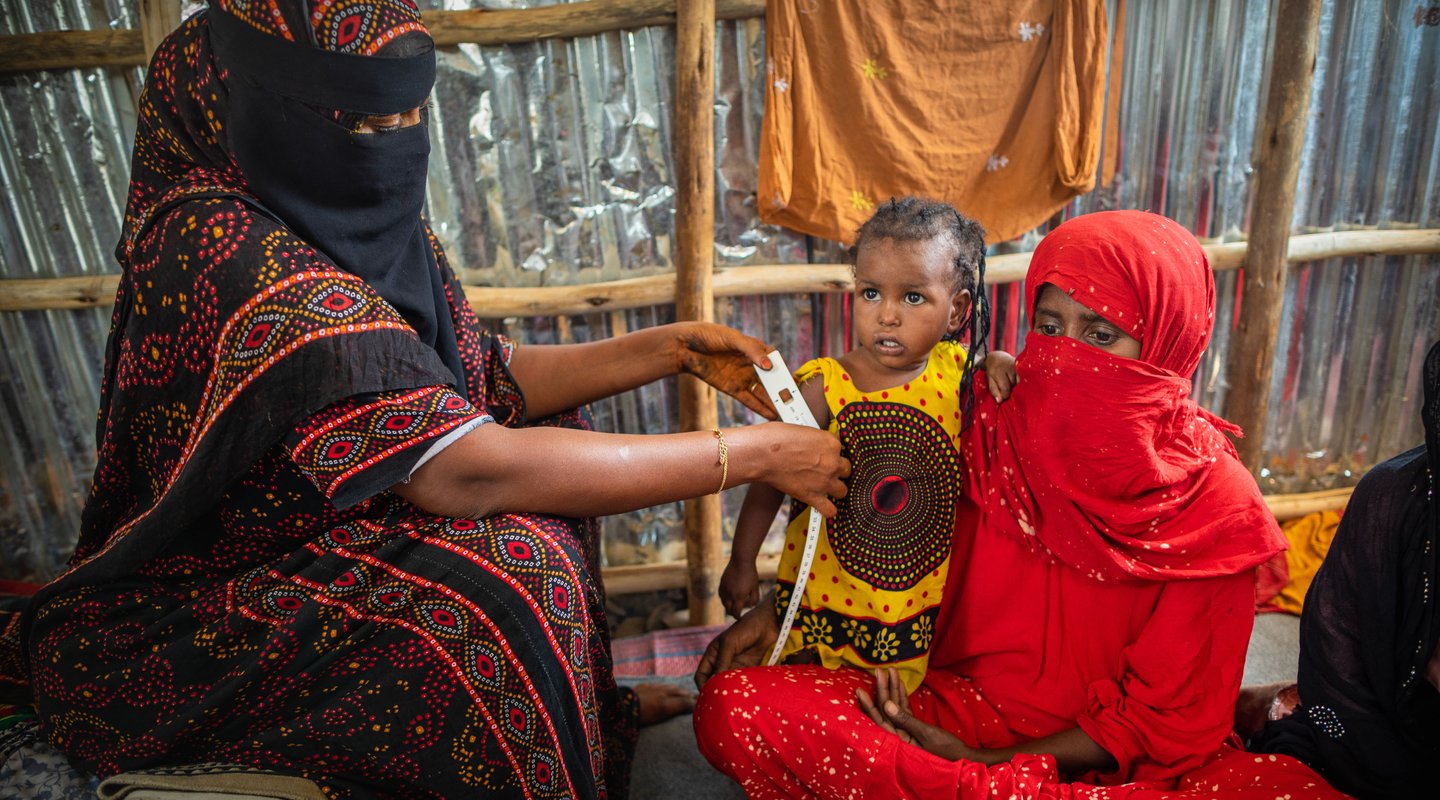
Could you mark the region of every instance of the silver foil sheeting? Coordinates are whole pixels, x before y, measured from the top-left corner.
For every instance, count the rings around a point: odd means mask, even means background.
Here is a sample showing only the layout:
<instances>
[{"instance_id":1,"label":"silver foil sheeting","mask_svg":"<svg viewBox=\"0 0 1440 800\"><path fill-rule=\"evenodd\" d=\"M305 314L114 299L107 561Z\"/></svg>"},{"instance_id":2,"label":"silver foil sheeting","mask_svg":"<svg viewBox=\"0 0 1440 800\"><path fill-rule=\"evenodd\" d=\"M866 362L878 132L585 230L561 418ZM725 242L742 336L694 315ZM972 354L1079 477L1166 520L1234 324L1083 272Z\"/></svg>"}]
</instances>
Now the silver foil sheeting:
<instances>
[{"instance_id":1,"label":"silver foil sheeting","mask_svg":"<svg viewBox=\"0 0 1440 800\"><path fill-rule=\"evenodd\" d=\"M464 281L485 286L552 286L643 276L673 270L675 191L669 143L673 116L674 32L647 28L569 40L442 49L432 114L432 151L428 214ZM1371 465L1419 442L1419 369L1424 350L1440 333L1440 256L1336 258L1291 271L1274 379L1262 483L1267 491L1286 492L1346 485ZM1254 143L1264 103L1268 44L1276 26L1268 1L1127 3L1117 178L1069 205L1063 216L1106 208L1142 208L1168 214L1209 242L1242 239L1247 226ZM1295 210L1295 231L1440 227L1440 62L1440 29L1412 24L1413 3L1339 3L1325 4L1310 123ZM114 273L140 69L75 69L0 74L0 278ZM109 310L0 312L0 407L5 412L0 469L0 578L43 580L59 571L79 529L79 510L94 463L94 423ZM764 22L756 19L716 23L716 265L841 261L840 247L762 224L754 205L765 61ZM843 297L805 295L717 299L717 317L780 347L791 364L844 350ZM136 26L135 4L126 0L0 1L0 33ZM606 547L613 564L683 558L684 540L677 503L607 519ZM493 327L527 343L586 341L670 321L670 306L565 317L491 320ZM658 433L678 428L673 379L593 405L601 430ZM1215 339L1195 377L1195 397L1209 408L1222 409L1239 275L1219 272ZM1018 284L995 288L999 343L1022 347L1026 322ZM721 399L722 424L754 421L738 404ZM995 252L1030 249L1053 221ZM725 495L727 525L732 524L743 492ZM549 3L475 3L497 9Z\"/></svg>"}]
</instances>

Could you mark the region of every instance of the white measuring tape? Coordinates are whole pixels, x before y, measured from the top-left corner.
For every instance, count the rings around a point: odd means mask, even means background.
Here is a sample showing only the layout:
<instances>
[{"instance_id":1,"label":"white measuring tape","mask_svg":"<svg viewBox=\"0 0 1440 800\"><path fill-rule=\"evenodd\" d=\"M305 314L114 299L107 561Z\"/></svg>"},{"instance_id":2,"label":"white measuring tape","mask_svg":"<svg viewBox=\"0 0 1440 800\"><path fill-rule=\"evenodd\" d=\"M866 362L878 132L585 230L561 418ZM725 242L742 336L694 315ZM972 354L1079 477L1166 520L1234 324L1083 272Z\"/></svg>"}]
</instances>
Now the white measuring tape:
<instances>
[{"instance_id":1,"label":"white measuring tape","mask_svg":"<svg viewBox=\"0 0 1440 800\"><path fill-rule=\"evenodd\" d=\"M767 354L773 366L767 371L756 366L756 371L779 415L780 421L815 428L819 427L803 398L793 376L777 350ZM804 591L817 546L822 517L815 509L810 508L806 540L791 597L781 624L778 638L767 663L774 666L779 659L802 602Z\"/></svg>"}]
</instances>

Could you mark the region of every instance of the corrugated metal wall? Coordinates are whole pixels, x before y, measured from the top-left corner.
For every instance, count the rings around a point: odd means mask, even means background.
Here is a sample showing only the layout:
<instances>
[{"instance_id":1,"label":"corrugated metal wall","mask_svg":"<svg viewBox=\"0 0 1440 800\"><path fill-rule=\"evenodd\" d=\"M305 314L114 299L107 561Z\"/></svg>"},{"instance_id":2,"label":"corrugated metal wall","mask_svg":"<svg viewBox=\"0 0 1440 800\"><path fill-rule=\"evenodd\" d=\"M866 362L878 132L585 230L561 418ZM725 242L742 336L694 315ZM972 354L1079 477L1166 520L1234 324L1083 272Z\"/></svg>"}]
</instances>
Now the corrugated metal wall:
<instances>
[{"instance_id":1,"label":"corrugated metal wall","mask_svg":"<svg viewBox=\"0 0 1440 800\"><path fill-rule=\"evenodd\" d=\"M573 40L498 47L462 46L442 53L437 87L429 204L432 220L467 282L513 287L581 283L669 271L674 209L669 145L674 38L668 29L643 29ZM1276 455L1263 480L1272 491L1291 491L1349 482L1355 473L1419 440L1418 356L1440 332L1440 270L1432 257L1337 259L1296 268L1285 313L1267 449ZM1243 238L1253 146L1273 11L1268 2L1132 2L1128 3L1119 175L1114 183L1074 202L1067 213L1117 207L1146 208L1168 214L1210 240ZM1413 3L1329 2L1326 7L1310 130L1296 211L1297 230L1361 227L1439 227L1440 148L1435 130L1440 92L1440 28L1412 25ZM0 277L38 277L113 272L139 71L86 69L0 75ZM0 406L5 414L0 476L0 578L39 578L53 574L68 553L93 460L95 407L108 310L0 313ZM716 43L717 265L838 261L838 248L758 223L753 202L762 100L763 23L719 22ZM792 364L840 348L840 297L804 296L719 300L720 318L782 346ZM40 4L0 0L0 33L136 26L129 2ZM613 563L684 556L677 505L609 519L606 548ZM556 318L495 320L496 327L527 342L582 341L667 321L670 308ZM673 382L663 382L594 406L598 423L605 429L662 433L677 424ZM1223 273L1216 341L1197 375L1197 397L1219 408L1237 284L1235 273ZM1007 347L1023 343L1023 322L1016 285L996 291ZM1042 229L1000 249L1032 248ZM744 416L722 400L722 421ZM732 516L741 496L731 492L725 503Z\"/></svg>"}]
</instances>

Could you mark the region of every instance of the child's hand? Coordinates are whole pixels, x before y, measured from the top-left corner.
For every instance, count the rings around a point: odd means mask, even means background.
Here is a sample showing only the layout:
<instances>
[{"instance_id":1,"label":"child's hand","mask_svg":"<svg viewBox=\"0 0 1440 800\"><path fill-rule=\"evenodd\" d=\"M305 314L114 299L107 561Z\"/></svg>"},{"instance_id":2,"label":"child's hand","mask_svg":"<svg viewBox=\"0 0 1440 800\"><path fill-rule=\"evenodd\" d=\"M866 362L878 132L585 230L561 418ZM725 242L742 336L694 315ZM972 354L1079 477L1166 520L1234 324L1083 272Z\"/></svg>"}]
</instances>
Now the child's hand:
<instances>
[{"instance_id":1,"label":"child's hand","mask_svg":"<svg viewBox=\"0 0 1440 800\"><path fill-rule=\"evenodd\" d=\"M719 587L719 593L726 612L738 619L747 608L754 606L758 603L758 572L753 562L743 563L732 559L723 572Z\"/></svg>"},{"instance_id":2,"label":"child's hand","mask_svg":"<svg viewBox=\"0 0 1440 800\"><path fill-rule=\"evenodd\" d=\"M1004 402L1010 395L1018 381L1018 374L1015 367L1015 357L1003 351L990 351L985 358L983 368L986 373L987 383L991 394L997 402Z\"/></svg>"}]
</instances>

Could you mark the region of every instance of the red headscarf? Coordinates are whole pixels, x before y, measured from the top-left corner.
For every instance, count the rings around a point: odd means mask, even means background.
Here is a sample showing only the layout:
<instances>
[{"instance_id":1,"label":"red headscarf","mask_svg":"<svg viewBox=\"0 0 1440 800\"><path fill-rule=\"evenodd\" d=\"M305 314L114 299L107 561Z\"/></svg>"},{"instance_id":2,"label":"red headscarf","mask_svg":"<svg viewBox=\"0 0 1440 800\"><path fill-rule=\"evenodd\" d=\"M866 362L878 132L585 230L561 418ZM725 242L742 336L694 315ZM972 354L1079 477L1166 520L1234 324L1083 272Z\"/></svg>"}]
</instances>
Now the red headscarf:
<instances>
[{"instance_id":1,"label":"red headscarf","mask_svg":"<svg viewBox=\"0 0 1440 800\"><path fill-rule=\"evenodd\" d=\"M1214 312L1214 280L1204 250L1189 232L1164 216L1134 211L1093 213L1067 221L1047 236L1034 253L1026 279L1028 309L1032 315L1041 286L1050 283L1142 342L1139 359L1120 358L1073 339L1030 334L1016 364L1020 379L1009 400L998 405L978 380L975 419L962 445L969 472L969 489L989 528L1013 534L1040 552L1102 580L1125 579L1169 580L1234 574L1262 563L1284 548L1284 538L1224 432L1239 429L1199 408L1190 398L1190 379L1209 341Z\"/></svg>"}]
</instances>

